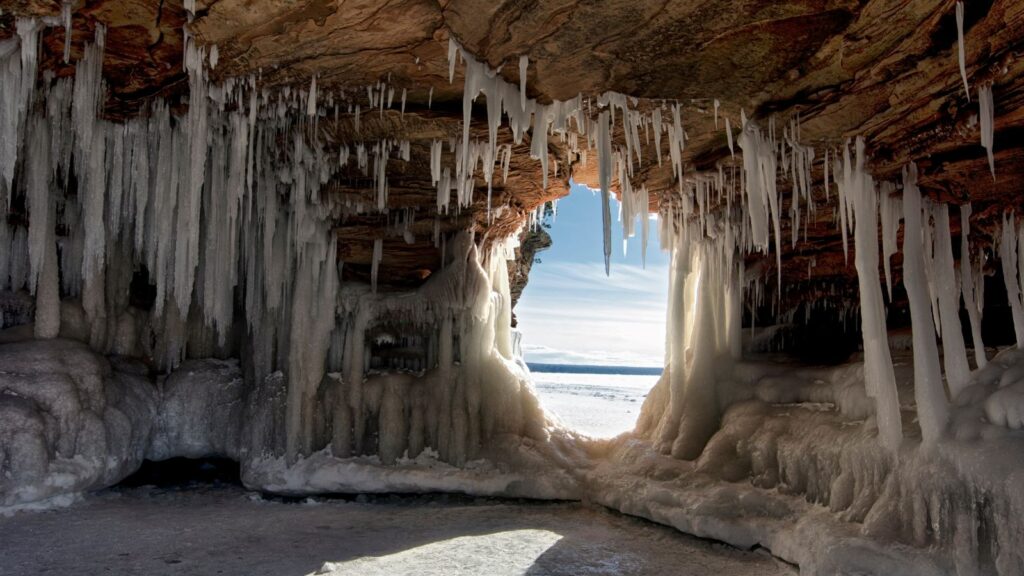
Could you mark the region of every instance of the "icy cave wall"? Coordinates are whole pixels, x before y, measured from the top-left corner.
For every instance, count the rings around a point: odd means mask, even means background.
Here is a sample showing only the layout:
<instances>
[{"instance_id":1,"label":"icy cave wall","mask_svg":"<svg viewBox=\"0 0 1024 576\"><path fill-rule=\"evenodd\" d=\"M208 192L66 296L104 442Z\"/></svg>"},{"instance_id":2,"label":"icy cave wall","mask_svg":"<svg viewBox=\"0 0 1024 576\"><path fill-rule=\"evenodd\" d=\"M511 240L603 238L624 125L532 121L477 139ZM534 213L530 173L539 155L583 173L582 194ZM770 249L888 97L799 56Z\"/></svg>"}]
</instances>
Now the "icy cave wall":
<instances>
[{"instance_id":1,"label":"icy cave wall","mask_svg":"<svg viewBox=\"0 0 1024 576\"><path fill-rule=\"evenodd\" d=\"M1024 530L1019 520L1024 498L1018 484L1020 466L999 464L1000 455L1020 453L1019 347L1013 347L990 359L979 330L984 292L977 278L982 252L968 243L970 205L958 207L962 220L959 266L953 257L950 206L921 197L915 164L905 168L900 184L873 181L860 139L834 157L834 184L842 211L837 219L844 239L853 233L853 254L860 284L859 314L863 345L862 361L851 365L812 370L742 361L741 327L744 292L756 292L761 278L745 275L743 254L769 248L769 225L778 223L777 166L792 145L777 146L749 120L740 139L746 178L742 188L719 187L715 193L736 197L743 212L725 212L725 219L706 215L702 202L692 207L684 194L678 207L661 209L663 244L671 246L670 303L665 372L643 406L636 433L649 439L653 451L693 464L678 470L688 486L719 478L799 495L861 525L864 536L942 550L948 564L927 569L960 574L990 573L1015 574L1024 569L1019 547ZM898 376L887 331L884 291L893 294L888 258L897 252L897 234L902 220L903 285L908 294L913 327L912 368ZM1010 308L1020 307L1022 279L1017 266L1024 231L1011 214L1005 215L999 249ZM603 501L636 514L672 522L661 504L614 492ZM678 522L700 534L743 540L733 530L692 520ZM625 470L637 467L635 449L623 441L616 456ZM801 160L789 165L794 184L794 206L802 192ZM825 567L814 555L803 555L800 565L813 571ZM964 333L972 336L976 371L971 371ZM759 535L754 541L784 549L790 545ZM816 413L811 403L829 407ZM961 324L961 299L967 308Z\"/></svg>"},{"instance_id":2,"label":"icy cave wall","mask_svg":"<svg viewBox=\"0 0 1024 576\"><path fill-rule=\"evenodd\" d=\"M406 111L407 89L386 75L355 89L318 70L265 87L265 76L245 67L236 78L213 71L240 64L190 33L205 26L193 4L182 27L184 99L145 98L138 113L119 120L102 116L105 28L96 25L72 75L40 70L40 40L72 18L16 19L16 34L1 43L0 186L10 216L0 222L0 285L10 350L37 359L45 386L31 387L33 364L12 363L0 399L11 424L2 429L6 503L15 503L108 484L146 458L218 454L240 459L246 483L281 492L437 489L549 497L581 497L580 479L594 462L545 459L541 452L556 445L515 357L507 267L517 230L536 223L553 180L590 175L601 194L606 266L611 253L612 194L619 196L624 235L647 234L649 210L658 209L662 248L672 251L670 316L665 375L646 401L636 434L593 450L612 471L587 493L607 505L742 545L787 545L748 525L773 514L796 524L794 499L825 504L869 537L957 551L959 572L1020 573L1020 493L1013 469L988 474L1000 450L1018 450L1019 386L1015 351L988 358L977 329L984 307L980 279L986 258L997 254L1018 338L1022 337L1020 225L999 199L974 215L965 199L921 190L916 166L886 148L907 126L869 125L879 159L872 163L864 140L847 141L828 123L847 116L824 113L776 125L773 108L804 92L832 107L869 92L861 83L800 92L800 70L779 75L798 83L752 117L736 102L635 99L592 81L590 96L561 81L556 98L530 98L528 76L551 72L553 56L532 69L529 56L518 53L518 84L490 58L478 60L448 34L423 45L449 51L421 75L463 79L462 92L438 82L423 88L418 116ZM841 317L858 317L864 362L839 369L780 370L741 361L743 315L781 320L795 314L786 300L822 295L823 306L846 301ZM940 114L969 138L986 170L1020 165L995 163L992 73L975 71L978 85L964 83L969 104ZM885 308L902 284L913 321L914 377L900 379L887 342ZM724 482L794 497L762 507L764 492L748 492L701 524L698 505L666 511L695 485L700 501L714 501ZM839 40L823 44L820 62L889 62L880 53ZM507 439L521 460L501 463L520 476L495 480L473 472ZM907 9L922 23L953 30L962 49L963 18ZM403 256L418 280L400 290L382 280ZM972 374L958 316L961 298L967 310L978 370ZM527 192L500 193L526 160L535 168ZM127 362L101 360L95 353L150 359L155 378ZM546 492L523 478L553 468L560 477ZM885 11L870 2L860 15L870 29ZM1013 4L997 3L996 21L1016 22ZM794 418L790 404L823 404L825 408ZM959 206L960 251L953 246L952 206ZM213 22L238 6L225 1L207 12ZM484 131L471 126L479 95L486 120ZM430 109L436 83L448 99L436 114ZM416 160L424 166L422 178L398 176ZM461 115L455 132L436 118ZM812 271L831 292L810 290ZM981 238L970 236L971 221L987 226ZM952 127L926 133L929 147ZM411 471L402 467L419 456L427 464ZM934 162L926 178L945 182ZM993 35L1003 52L1014 42ZM902 239L903 266L893 266ZM1004 97L1013 103L1012 74Z\"/></svg>"},{"instance_id":3,"label":"icy cave wall","mask_svg":"<svg viewBox=\"0 0 1024 576\"><path fill-rule=\"evenodd\" d=\"M244 470L288 467L315 453L335 458L364 457L385 464L431 452L439 461L461 466L500 435L545 439L545 421L513 350L508 260L514 258L518 231L485 242L470 231L433 232L444 266L416 290L378 290L377 277L384 256L381 238L375 241L370 284L342 283L334 223L347 216L387 210L386 166L390 155L408 161L409 142L389 141L327 153L315 130L317 117L337 108L331 96L318 101L315 78L308 92L260 92L253 80L211 85L205 76L217 57L188 41L185 58L192 104L180 115L158 100L147 115L120 122L101 119L105 30L99 24L72 78L56 79L37 70L40 31L61 21L21 19L17 36L2 43L3 201L9 211L27 216L28 221L0 218L0 283L5 295L4 322L5 359L0 376L0 405L5 416L0 445L5 505L112 484L136 468L143 458L225 456L241 460ZM457 149L459 187L444 168L443 192L458 192L457 209L469 206L474 168L483 150L494 168L498 147L474 142ZM332 175L350 161L372 178L376 197L371 205L321 192ZM150 359L148 370L115 370L98 354ZM384 233L412 240L410 212L399 210ZM431 165L442 180L440 146L433 147ZM383 109L386 89L379 87L374 97ZM259 472L245 478L258 485Z\"/></svg>"}]
</instances>

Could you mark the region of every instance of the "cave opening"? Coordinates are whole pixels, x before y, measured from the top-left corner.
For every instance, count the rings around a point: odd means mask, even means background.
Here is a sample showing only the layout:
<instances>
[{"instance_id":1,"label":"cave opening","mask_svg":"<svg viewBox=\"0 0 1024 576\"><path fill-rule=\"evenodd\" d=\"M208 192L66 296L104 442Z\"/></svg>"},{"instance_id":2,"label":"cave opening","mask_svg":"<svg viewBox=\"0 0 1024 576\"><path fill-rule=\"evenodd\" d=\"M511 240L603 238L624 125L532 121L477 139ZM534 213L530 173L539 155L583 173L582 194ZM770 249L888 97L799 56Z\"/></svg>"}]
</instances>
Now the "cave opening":
<instances>
[{"instance_id":1,"label":"cave opening","mask_svg":"<svg viewBox=\"0 0 1024 576\"><path fill-rule=\"evenodd\" d=\"M526 241L545 246L533 259L529 282L515 308L517 330L522 338L522 350L542 405L569 428L594 437L612 437L634 428L642 403L662 372L668 278L668 256L659 248L656 217L649 218L645 227L642 215L634 213L634 235L625 238L622 225L612 226L612 253L610 273L606 274L602 251L601 209L601 192L574 181L569 195L557 201L557 210L549 208L541 226ZM612 219L631 218L617 199L610 199Z\"/></svg>"}]
</instances>

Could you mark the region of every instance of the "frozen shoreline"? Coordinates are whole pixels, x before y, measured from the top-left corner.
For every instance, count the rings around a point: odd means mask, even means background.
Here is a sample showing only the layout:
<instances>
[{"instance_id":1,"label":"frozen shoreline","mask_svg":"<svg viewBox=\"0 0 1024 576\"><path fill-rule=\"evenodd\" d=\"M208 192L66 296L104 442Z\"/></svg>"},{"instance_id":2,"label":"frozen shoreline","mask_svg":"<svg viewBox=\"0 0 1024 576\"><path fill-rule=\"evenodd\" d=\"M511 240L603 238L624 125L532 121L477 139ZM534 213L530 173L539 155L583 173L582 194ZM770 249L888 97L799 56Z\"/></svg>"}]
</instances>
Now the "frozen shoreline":
<instances>
[{"instance_id":1,"label":"frozen shoreline","mask_svg":"<svg viewBox=\"0 0 1024 576\"><path fill-rule=\"evenodd\" d=\"M531 378L542 407L570 429L597 438L611 438L634 428L644 399L657 382L659 375L609 374L598 374L578 372L549 372L531 371Z\"/></svg>"}]
</instances>

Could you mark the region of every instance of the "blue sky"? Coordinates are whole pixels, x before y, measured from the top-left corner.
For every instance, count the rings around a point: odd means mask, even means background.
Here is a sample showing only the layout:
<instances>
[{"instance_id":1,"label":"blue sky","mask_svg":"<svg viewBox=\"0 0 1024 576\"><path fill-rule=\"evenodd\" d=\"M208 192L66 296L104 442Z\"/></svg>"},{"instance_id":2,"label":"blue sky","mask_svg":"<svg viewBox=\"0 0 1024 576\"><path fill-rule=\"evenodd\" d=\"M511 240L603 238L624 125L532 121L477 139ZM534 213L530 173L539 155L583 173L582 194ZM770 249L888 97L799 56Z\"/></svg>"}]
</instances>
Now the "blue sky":
<instances>
[{"instance_id":1,"label":"blue sky","mask_svg":"<svg viewBox=\"0 0 1024 576\"><path fill-rule=\"evenodd\" d=\"M532 268L528 284L515 310L523 337L524 357L530 362L643 366L661 366L663 360L668 277L668 255L660 250L657 239L657 221L651 221L646 270L641 265L641 243L639 222L636 237L630 239L624 256L621 225L618 219L618 203L612 202L612 256L611 277L604 272L600 193L575 183L569 196L559 201L557 218L549 231L554 246L538 255L541 261Z\"/></svg>"}]
</instances>

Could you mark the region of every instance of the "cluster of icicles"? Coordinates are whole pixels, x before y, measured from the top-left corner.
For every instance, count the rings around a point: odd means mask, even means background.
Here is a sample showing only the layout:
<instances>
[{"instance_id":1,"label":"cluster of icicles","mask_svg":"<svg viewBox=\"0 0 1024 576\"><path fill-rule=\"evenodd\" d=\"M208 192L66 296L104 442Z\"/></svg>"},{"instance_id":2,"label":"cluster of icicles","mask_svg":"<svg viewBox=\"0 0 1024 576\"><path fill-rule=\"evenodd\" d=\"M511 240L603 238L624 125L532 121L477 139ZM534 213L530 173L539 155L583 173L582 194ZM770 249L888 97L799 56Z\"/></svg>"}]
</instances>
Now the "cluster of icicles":
<instances>
[{"instance_id":1,"label":"cluster of icicles","mask_svg":"<svg viewBox=\"0 0 1024 576\"><path fill-rule=\"evenodd\" d=\"M387 160L393 155L408 162L410 142L397 140L340 144L330 152L316 135L316 122L348 111L358 133L361 106L350 93L321 90L314 76L308 90L260 90L257 76L211 84L207 72L219 59L215 46L208 53L186 32L184 63L190 89L188 113L179 117L162 101L154 102L148 114L119 124L100 119L104 30L100 25L71 79L38 78L39 31L45 25L68 25L70 10L58 21L19 19L17 36L0 44L0 176L0 198L10 210L20 200L31 217L27 228L0 220L0 288L27 288L37 296L36 335L49 338L60 332L60 294L81 299L95 349L112 351L133 335L122 326L118 312L127 306L127 287L138 265L144 265L157 292L150 327L158 343L154 354L165 368L175 366L186 354L186 342L209 340L222 347L232 335L236 297L244 308L246 331L268 358L280 353L288 361L270 362L263 373L287 362L291 379L317 381L323 369L304 367L301 332L312 338L329 334L339 274L333 223L348 214L388 210ZM583 162L596 148L603 208L605 269L611 255L611 185L618 179L624 237L635 235L639 217L645 252L650 198L646 186L631 184L645 146L653 142L659 165L665 137L677 190L661 193L661 245L676 251L685 237L692 255L717 262L707 274L727 284L732 295L741 293L743 254L769 251L772 232L780 285L782 197L778 185L781 176L791 180L792 243L798 240L803 209L815 214L811 174L816 151L800 142L800 122L792 121L778 138L773 120L765 131L742 113L738 139L727 116L724 123L730 151L741 148L742 164L721 165L716 173L684 173L683 156L687 138L679 102L638 111L636 100L617 93L542 104L526 96L527 58L519 60L520 85L516 87L451 41L449 51L450 80L460 58L465 64L463 139L447 142L453 165L444 166L443 141L430 142L430 168L439 212L448 211L454 190L458 210L472 204L475 178L481 174L490 194L497 166L506 180L513 147L498 144L497 132L506 116L516 145L530 132L531 156L541 162L545 189L549 175L548 137L553 134L569 146L568 163ZM838 193L836 220L844 239L854 232L859 275L869 392L878 399L879 424L886 446L900 441L899 413L885 336L876 237L880 217L887 283L891 286L888 259L895 251L899 215L917 187L909 169L902 206L894 197L892 184L875 185L866 171L863 144L858 140L853 158L847 146L823 154L826 201L834 178ZM954 341L955 289L970 297L980 315L980 291L963 265L958 286L948 242L948 214L924 202L921 234L911 231L906 238L921 237L923 270L934 327ZM374 178L375 201L371 205L323 193L324 185L349 164L353 151L357 168ZM923 376L918 398L927 439L944 417L943 398ZM471 106L480 93L486 94L488 141L470 141ZM979 91L982 142L991 154L993 110L990 86ZM395 88L381 82L365 88L370 107L382 112L393 103ZM946 369L952 390L963 384L966 369L953 344L947 344ZM374 286L383 254L383 239L374 241L371 282ZM399 212L406 241L414 215ZM621 121L623 142L611 141L617 113ZM1014 309L1019 334L1024 334L1024 312ZM705 264L689 262L678 270L701 270ZM915 330L915 338L931 337L929 330ZM75 182L75 194L57 193ZM536 224L545 206L538 207L532 218Z\"/></svg>"},{"instance_id":2,"label":"cluster of icicles","mask_svg":"<svg viewBox=\"0 0 1024 576\"><path fill-rule=\"evenodd\" d=\"M970 371L959 315L961 297L968 313L976 363L980 368L987 364L981 333L984 252L970 248L970 204L959 206L962 233L959 265L954 261L948 204L936 203L921 195L914 163L905 168L902 183L875 182L867 170L864 141L858 137L852 152L844 145L835 168L843 225L852 228L855 245L855 263L860 286L860 310L864 352L866 393L874 399L880 442L893 451L903 442L900 407L886 329L883 283L878 271L881 251L891 299L890 257L895 254L900 220L904 222L903 271L913 321L915 396L923 442L928 446L941 438L950 409L942 373L952 400L969 385ZM747 205L706 213L699 198L710 190L727 198L736 192L732 188L698 185L682 195L672 193L663 198L661 217L661 245L672 251L666 369L665 407L655 423L641 423L664 452L686 459L696 458L718 426L715 382L728 375L717 373L720 358L737 358L740 350L739 319L743 290L756 299L760 292L744 274L742 254L746 243L757 245L759 232L776 213L769 198L765 210L750 200L774 181L762 179L764 166L772 161L762 156L758 132L748 126L742 137ZM1024 253L1024 229L1007 213L999 249L1018 338L1024 337ZM941 363L936 338L942 336ZM882 247L877 243L881 229Z\"/></svg>"},{"instance_id":3,"label":"cluster of icicles","mask_svg":"<svg viewBox=\"0 0 1024 576\"><path fill-rule=\"evenodd\" d=\"M28 226L0 218L0 289L27 289L37 297L37 336L56 337L60 327L60 297L81 298L94 348L110 352L129 336L117 320L127 303L127 286L140 265L156 288L151 329L157 342L153 353L161 366L174 367L186 354L185 344L198 332L213 331L214 347L225 346L234 325L236 288L241 287L248 331L273 339L289 310L294 280L289 270L308 266L317 281L336 265L332 224L347 215L388 211L387 165L390 157L409 162L410 143L404 140L340 143L332 153L315 128L320 118L339 117L346 105L359 133L359 92L320 90L314 77L308 90L260 89L257 75L212 84L207 77L219 58L215 45L207 53L186 30L184 64L189 84L189 111L178 117L167 103L157 99L144 114L119 124L99 117L104 95L102 72L105 29L97 23L94 41L87 45L71 79L38 73L40 33L45 26L70 26L71 11L66 6L62 19L19 19L16 36L0 43L0 200L8 213L28 213ZM326 193L325 184L351 164L373 179L374 201ZM458 196L460 208L472 203L472 179L481 147L475 143L465 147L455 144L459 176L469 180ZM410 228L416 216L407 209L394 211L394 223L380 232L414 241ZM394 96L394 87L382 82L366 88L366 99L383 114ZM439 181L448 178L449 168L441 169L440 141L431 146L431 166ZM383 255L383 238L374 242L371 282L374 286ZM445 241L435 217L434 244L441 248ZM505 147L503 164L506 177L511 147Z\"/></svg>"}]
</instances>

